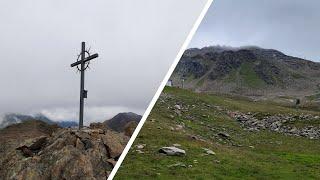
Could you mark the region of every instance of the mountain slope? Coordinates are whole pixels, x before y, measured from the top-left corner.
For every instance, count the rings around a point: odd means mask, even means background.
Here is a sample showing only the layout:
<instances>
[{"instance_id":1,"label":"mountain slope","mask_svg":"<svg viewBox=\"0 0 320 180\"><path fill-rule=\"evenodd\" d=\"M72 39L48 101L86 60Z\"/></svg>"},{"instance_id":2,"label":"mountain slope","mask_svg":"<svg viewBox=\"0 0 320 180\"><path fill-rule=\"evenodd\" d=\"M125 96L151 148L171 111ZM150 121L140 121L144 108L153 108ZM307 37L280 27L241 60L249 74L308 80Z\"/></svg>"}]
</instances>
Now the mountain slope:
<instances>
[{"instance_id":1,"label":"mountain slope","mask_svg":"<svg viewBox=\"0 0 320 180\"><path fill-rule=\"evenodd\" d=\"M12 145L16 145L28 139L30 139L42 136L49 136L55 131L60 128L56 125L50 125L42 121L36 120L29 120L31 121L26 121L19 123L10 125L2 129L0 129L0 140L1 148L0 152L4 152L4 149Z\"/></svg>"},{"instance_id":2,"label":"mountain slope","mask_svg":"<svg viewBox=\"0 0 320 180\"><path fill-rule=\"evenodd\" d=\"M154 107L117 173L114 179L162 179L284 179L320 179L320 173L319 169L320 163L320 113L311 109L298 109L270 102L256 102L247 98L230 96L220 96L203 93L196 93L188 90L166 87ZM159 148L173 146L186 151L184 156L171 156L160 153ZM317 138L312 138L315 133Z\"/></svg>"},{"instance_id":3,"label":"mountain slope","mask_svg":"<svg viewBox=\"0 0 320 180\"><path fill-rule=\"evenodd\" d=\"M115 131L119 132L123 132L124 131L127 124L133 121L137 123L141 120L142 116L131 112L128 112L124 113L120 113L115 116L109 120L107 120L103 123L105 124L109 127Z\"/></svg>"},{"instance_id":4,"label":"mountain slope","mask_svg":"<svg viewBox=\"0 0 320 180\"><path fill-rule=\"evenodd\" d=\"M175 70L171 78L176 86L181 86L182 82L181 78L185 79L184 83L184 87L204 92L208 91L211 92L232 93L244 95L269 95L281 92L287 95L308 95L318 93L320 86L320 63L310 61L299 58L288 56L276 50L270 49L264 49L257 47L244 47L238 48L215 46L198 49L195 48L186 50Z\"/></svg>"}]
</instances>

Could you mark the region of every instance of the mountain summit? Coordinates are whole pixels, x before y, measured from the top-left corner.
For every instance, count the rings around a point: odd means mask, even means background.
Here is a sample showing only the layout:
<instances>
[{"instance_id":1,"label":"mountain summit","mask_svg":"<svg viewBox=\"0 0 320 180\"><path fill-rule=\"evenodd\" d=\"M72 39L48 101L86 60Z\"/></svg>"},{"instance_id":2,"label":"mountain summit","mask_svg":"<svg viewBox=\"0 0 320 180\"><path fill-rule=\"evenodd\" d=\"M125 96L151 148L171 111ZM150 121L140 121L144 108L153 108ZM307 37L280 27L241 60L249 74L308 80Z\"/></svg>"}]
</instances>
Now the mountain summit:
<instances>
[{"instance_id":1,"label":"mountain summit","mask_svg":"<svg viewBox=\"0 0 320 180\"><path fill-rule=\"evenodd\" d=\"M129 124L127 123L133 122L137 124L138 124L142 117L143 116L130 112L123 112L125 113L120 113L115 116L109 120L107 120L103 123L105 124L113 130L119 132L121 132L125 130L125 127Z\"/></svg>"},{"instance_id":2,"label":"mountain summit","mask_svg":"<svg viewBox=\"0 0 320 180\"><path fill-rule=\"evenodd\" d=\"M289 56L279 51L272 49L265 49L254 46L249 46L236 48L224 46L212 46L200 49L194 48L186 50L175 70L171 78L176 86L182 86L182 79L185 79L183 83L185 88L192 89L202 92L210 92L231 93L245 95L269 95L282 93L288 95L308 95L318 93L320 86L320 63L314 62L300 58Z\"/></svg>"}]
</instances>

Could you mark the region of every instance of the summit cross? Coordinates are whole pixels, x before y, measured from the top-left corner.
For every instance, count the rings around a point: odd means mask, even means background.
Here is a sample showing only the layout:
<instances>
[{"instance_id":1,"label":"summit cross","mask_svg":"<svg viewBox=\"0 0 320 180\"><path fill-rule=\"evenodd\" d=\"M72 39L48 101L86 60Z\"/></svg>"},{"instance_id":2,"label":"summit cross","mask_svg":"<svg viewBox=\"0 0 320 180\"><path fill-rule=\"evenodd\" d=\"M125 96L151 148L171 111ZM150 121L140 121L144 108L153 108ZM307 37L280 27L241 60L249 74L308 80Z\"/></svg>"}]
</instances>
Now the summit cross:
<instances>
[{"instance_id":1,"label":"summit cross","mask_svg":"<svg viewBox=\"0 0 320 180\"><path fill-rule=\"evenodd\" d=\"M78 70L79 70L81 74L80 85L80 101L79 120L79 128L80 130L83 126L83 122L84 104L84 98L87 98L87 90L84 89L84 85L85 71L89 66L90 61L98 57L98 54L96 53L92 55L90 55L89 50L86 50L85 47L85 42L82 42L81 45L81 52L78 57L77 61L71 64L71 67L75 67L76 66ZM78 67L79 65L80 67L80 68ZM87 58L86 56L87 54Z\"/></svg>"}]
</instances>

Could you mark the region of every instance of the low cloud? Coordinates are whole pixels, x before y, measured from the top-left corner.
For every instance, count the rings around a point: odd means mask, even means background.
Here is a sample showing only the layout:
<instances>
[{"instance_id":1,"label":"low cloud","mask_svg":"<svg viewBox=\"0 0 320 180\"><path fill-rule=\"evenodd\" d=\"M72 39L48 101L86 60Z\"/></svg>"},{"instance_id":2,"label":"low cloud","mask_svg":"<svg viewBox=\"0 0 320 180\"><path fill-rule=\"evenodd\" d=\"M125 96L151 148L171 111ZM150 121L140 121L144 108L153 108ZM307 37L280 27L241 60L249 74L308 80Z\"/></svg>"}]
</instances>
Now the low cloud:
<instances>
[{"instance_id":1,"label":"low cloud","mask_svg":"<svg viewBox=\"0 0 320 180\"><path fill-rule=\"evenodd\" d=\"M320 1L282 0L246 0L242 1L228 0L216 0L213 3L199 27L191 42L190 47L201 47L213 45L227 45L235 47L250 45L255 45L264 48L270 48L279 50L289 55L295 56L315 61L320 61L319 54L319 48L320 36L318 35L320 31L320 13L319 9L320 5Z\"/></svg>"},{"instance_id":2,"label":"low cloud","mask_svg":"<svg viewBox=\"0 0 320 180\"><path fill-rule=\"evenodd\" d=\"M0 21L2 25L0 31L1 66L0 77L1 86L0 93L0 114L11 112L24 114L41 113L54 120L61 120L78 119L80 75L69 65L75 61L80 50L81 41L86 41L88 49L91 46L91 53L99 53L99 58L92 61L90 70L86 71L85 82L85 87L88 91L88 99L86 99L85 114L86 122L99 121L109 118L119 112L130 111L141 114L146 109L173 61L176 55L205 4L206 0L187 1L183 0L147 0L137 0L107 1L93 0L89 2L84 0L53 1L45 0L36 0L31 3L26 1L0 1Z\"/></svg>"}]
</instances>

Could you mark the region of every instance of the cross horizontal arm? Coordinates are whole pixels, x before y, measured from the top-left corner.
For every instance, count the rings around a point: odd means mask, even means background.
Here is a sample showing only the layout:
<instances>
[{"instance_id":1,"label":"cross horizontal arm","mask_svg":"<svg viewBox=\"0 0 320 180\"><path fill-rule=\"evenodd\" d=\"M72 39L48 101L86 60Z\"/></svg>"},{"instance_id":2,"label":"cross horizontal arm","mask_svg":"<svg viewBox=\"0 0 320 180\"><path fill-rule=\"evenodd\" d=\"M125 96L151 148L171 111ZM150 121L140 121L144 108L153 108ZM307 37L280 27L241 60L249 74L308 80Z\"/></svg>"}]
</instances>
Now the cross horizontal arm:
<instances>
[{"instance_id":1,"label":"cross horizontal arm","mask_svg":"<svg viewBox=\"0 0 320 180\"><path fill-rule=\"evenodd\" d=\"M71 68L72 67L76 66L82 63L84 63L98 57L98 56L97 52L96 54L94 54L88 57L83 60L81 60L71 64Z\"/></svg>"}]
</instances>

